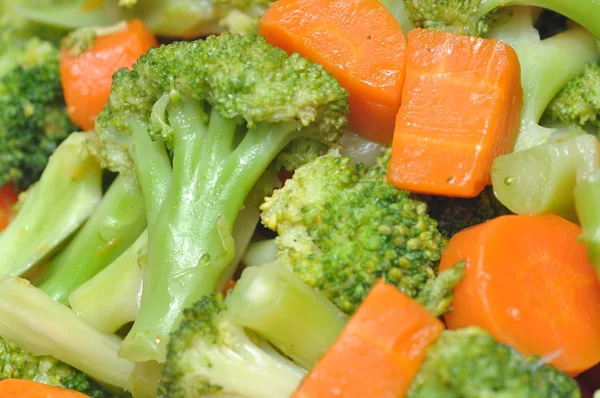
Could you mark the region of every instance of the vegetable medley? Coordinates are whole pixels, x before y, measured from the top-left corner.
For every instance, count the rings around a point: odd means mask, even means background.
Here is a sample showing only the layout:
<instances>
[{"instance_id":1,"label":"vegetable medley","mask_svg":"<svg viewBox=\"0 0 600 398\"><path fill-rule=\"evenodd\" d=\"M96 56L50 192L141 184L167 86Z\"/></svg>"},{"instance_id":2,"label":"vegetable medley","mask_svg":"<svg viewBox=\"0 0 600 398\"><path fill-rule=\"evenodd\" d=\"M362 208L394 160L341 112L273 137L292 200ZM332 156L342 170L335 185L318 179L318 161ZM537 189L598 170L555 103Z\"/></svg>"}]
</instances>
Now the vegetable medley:
<instances>
[{"instance_id":1,"label":"vegetable medley","mask_svg":"<svg viewBox=\"0 0 600 398\"><path fill-rule=\"evenodd\" d=\"M600 387L600 39L600 3L595 0L43 0L0 1L0 397L40 398L115 397L151 398L238 397L254 398L403 397L415 398L536 397L591 397Z\"/></svg>"}]
</instances>

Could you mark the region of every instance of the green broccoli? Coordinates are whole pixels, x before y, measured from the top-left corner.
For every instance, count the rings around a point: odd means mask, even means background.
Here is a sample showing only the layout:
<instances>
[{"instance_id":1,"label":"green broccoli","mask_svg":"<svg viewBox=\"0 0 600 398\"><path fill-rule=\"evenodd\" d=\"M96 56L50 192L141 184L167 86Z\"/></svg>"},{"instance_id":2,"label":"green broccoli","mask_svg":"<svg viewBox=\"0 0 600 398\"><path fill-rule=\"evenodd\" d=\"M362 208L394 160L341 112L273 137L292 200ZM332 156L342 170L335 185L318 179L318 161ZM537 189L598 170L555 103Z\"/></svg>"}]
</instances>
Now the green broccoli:
<instances>
[{"instance_id":1,"label":"green broccoli","mask_svg":"<svg viewBox=\"0 0 600 398\"><path fill-rule=\"evenodd\" d=\"M329 145L337 140L347 122L348 94L323 67L297 54L291 55L266 43L263 37L224 34L197 41L174 43L150 50L131 70L123 69L114 75L111 95L106 106L97 118L96 128L103 147L104 159L113 171L136 175L142 189L147 214L149 241L148 260L139 314L120 351L120 355L133 360L164 360L169 335L180 319L183 310L216 287L224 270L234 257L232 233L233 224L249 193L280 152L295 139L310 139Z\"/></svg>"},{"instance_id":2,"label":"green broccoli","mask_svg":"<svg viewBox=\"0 0 600 398\"><path fill-rule=\"evenodd\" d=\"M586 244L588 257L594 266L600 279L600 181L600 169L597 169L580 177L575 188L574 195L575 206L578 219L583 231L579 239Z\"/></svg>"},{"instance_id":3,"label":"green broccoli","mask_svg":"<svg viewBox=\"0 0 600 398\"><path fill-rule=\"evenodd\" d=\"M571 79L550 103L545 112L545 118L555 122L560 122L566 124L574 123L583 126L589 125L596 129L600 127L600 62L594 62L586 65L582 74Z\"/></svg>"},{"instance_id":4,"label":"green broccoli","mask_svg":"<svg viewBox=\"0 0 600 398\"><path fill-rule=\"evenodd\" d=\"M61 362L50 356L35 356L8 342L0 337L0 380L8 378L13 378L29 380L74 390L81 392L93 398L108 398L114 396L88 377L83 373L66 364Z\"/></svg>"},{"instance_id":5,"label":"green broccoli","mask_svg":"<svg viewBox=\"0 0 600 398\"><path fill-rule=\"evenodd\" d=\"M485 331L476 327L470 327L453 331L444 331L438 340L429 347L423 365L414 380L407 396L409 398L457 398L503 397L518 398L580 398L580 392L576 382L550 365L546 365L542 358L533 357L525 358L512 348L496 341Z\"/></svg>"},{"instance_id":6,"label":"green broccoli","mask_svg":"<svg viewBox=\"0 0 600 398\"><path fill-rule=\"evenodd\" d=\"M229 315L226 304L218 293L203 297L191 307L184 311L184 319L172 336L168 348L168 355L159 389L159 396L167 396L171 398L181 398L211 396L223 396L257 398L277 398L290 396L299 384L306 371L281 355L260 338L247 332L241 326L237 326Z\"/></svg>"},{"instance_id":7,"label":"green broccoli","mask_svg":"<svg viewBox=\"0 0 600 398\"><path fill-rule=\"evenodd\" d=\"M33 37L24 43L15 38L15 33L11 28L3 27L0 31L0 186L10 182L22 188L26 188L38 180L50 156L61 142L76 128L70 121L66 113L59 73L59 50L50 43Z\"/></svg>"},{"instance_id":8,"label":"green broccoli","mask_svg":"<svg viewBox=\"0 0 600 398\"><path fill-rule=\"evenodd\" d=\"M596 37L600 37L600 21L596 17L600 12L600 4L595 0L580 0L576 1L554 0L404 0L405 6L409 14L409 18L415 26L438 30L448 31L468 35L481 36L488 32L499 16L497 10L502 7L513 6L533 6L548 9L568 17L592 32Z\"/></svg>"},{"instance_id":9,"label":"green broccoli","mask_svg":"<svg viewBox=\"0 0 600 398\"><path fill-rule=\"evenodd\" d=\"M414 26L410 19L410 15L406 9L404 0L380 0L382 4L386 7L399 23L404 33L407 34L409 30L413 29Z\"/></svg>"},{"instance_id":10,"label":"green broccoli","mask_svg":"<svg viewBox=\"0 0 600 398\"><path fill-rule=\"evenodd\" d=\"M72 133L53 153L39 181L29 188L16 216L0 236L0 278L6 275L20 276L56 252L60 245L78 229L94 211L102 197L102 171L98 155L97 139L93 133Z\"/></svg>"},{"instance_id":11,"label":"green broccoli","mask_svg":"<svg viewBox=\"0 0 600 398\"><path fill-rule=\"evenodd\" d=\"M297 169L294 176L262 204L262 221L265 226L277 232L278 260L292 270L306 283L324 294L344 312L353 313L378 278L382 278L413 298L417 297L429 280L436 277L437 266L446 243L438 230L436 221L427 214L427 204L411 197L409 192L399 190L385 180L389 155L389 149L372 168L366 169L360 164L352 165L349 158L340 156L336 150Z\"/></svg>"}]
</instances>

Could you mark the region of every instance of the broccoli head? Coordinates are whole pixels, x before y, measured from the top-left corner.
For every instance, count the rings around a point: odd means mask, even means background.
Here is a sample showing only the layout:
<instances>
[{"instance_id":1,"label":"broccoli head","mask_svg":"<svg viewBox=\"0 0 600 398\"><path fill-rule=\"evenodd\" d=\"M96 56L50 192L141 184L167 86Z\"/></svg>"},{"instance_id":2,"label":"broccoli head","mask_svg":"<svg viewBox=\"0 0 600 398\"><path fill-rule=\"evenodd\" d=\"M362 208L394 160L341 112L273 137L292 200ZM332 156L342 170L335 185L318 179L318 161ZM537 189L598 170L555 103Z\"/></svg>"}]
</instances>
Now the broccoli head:
<instances>
[{"instance_id":1,"label":"broccoli head","mask_svg":"<svg viewBox=\"0 0 600 398\"><path fill-rule=\"evenodd\" d=\"M298 386L306 371L278 353L263 340L249 334L241 327L234 324L228 315L226 305L219 293L204 297L190 308L184 311L184 318L177 330L173 333L169 346L168 355L159 387L159 395L174 398L213 396L280 398L291 395Z\"/></svg>"},{"instance_id":2,"label":"broccoli head","mask_svg":"<svg viewBox=\"0 0 600 398\"><path fill-rule=\"evenodd\" d=\"M498 342L485 331L477 327L471 327L452 331L444 331L439 339L429 347L423 364L413 383L407 397L412 398L430 397L445 398L463 397L468 398L488 397L555 398L580 397L578 385L574 380L550 365L546 365L542 358L533 357L525 358L512 348Z\"/></svg>"},{"instance_id":3,"label":"broccoli head","mask_svg":"<svg viewBox=\"0 0 600 398\"><path fill-rule=\"evenodd\" d=\"M103 147L103 156L111 170L131 175L135 173L142 189L147 214L149 240L148 261L139 315L121 350L121 355L136 361L164 359L169 334L180 318L182 310L213 290L234 255L232 232L234 222L247 197L274 161L280 165L285 159L276 160L282 150L294 166L310 152L305 145L297 145L303 153L293 157L284 149L296 140L313 140L329 147L338 139L347 123L348 94L323 67L297 54L290 55L268 44L262 37L223 34L192 42L177 42L151 50L137 62L132 71L123 69L115 74L111 94L106 106L97 118L96 129ZM264 179L270 185L274 179Z\"/></svg>"},{"instance_id":4,"label":"broccoli head","mask_svg":"<svg viewBox=\"0 0 600 398\"><path fill-rule=\"evenodd\" d=\"M393 284L412 297L416 297L429 279L435 278L438 262L446 242L437 229L437 223L428 215L426 203L411 198L410 193L399 190L386 181L387 155L382 156L373 167L366 169L361 164L353 165L349 158L340 156L336 150L298 168L293 176L262 205L262 221L265 226L277 232L278 259L291 268L304 282L322 292L344 312L352 314L378 278Z\"/></svg>"},{"instance_id":5,"label":"broccoli head","mask_svg":"<svg viewBox=\"0 0 600 398\"><path fill-rule=\"evenodd\" d=\"M0 380L11 378L30 380L42 383L61 387L81 392L93 398L108 398L114 396L104 389L86 375L70 366L49 356L35 356L8 342L0 337Z\"/></svg>"},{"instance_id":6,"label":"broccoli head","mask_svg":"<svg viewBox=\"0 0 600 398\"><path fill-rule=\"evenodd\" d=\"M26 188L39 178L48 161L49 157L57 147L75 128L68 118L66 114L59 74L59 51L52 44L33 37L25 42L15 41L10 29L4 29L0 34L0 186L12 182L22 188Z\"/></svg>"}]
</instances>

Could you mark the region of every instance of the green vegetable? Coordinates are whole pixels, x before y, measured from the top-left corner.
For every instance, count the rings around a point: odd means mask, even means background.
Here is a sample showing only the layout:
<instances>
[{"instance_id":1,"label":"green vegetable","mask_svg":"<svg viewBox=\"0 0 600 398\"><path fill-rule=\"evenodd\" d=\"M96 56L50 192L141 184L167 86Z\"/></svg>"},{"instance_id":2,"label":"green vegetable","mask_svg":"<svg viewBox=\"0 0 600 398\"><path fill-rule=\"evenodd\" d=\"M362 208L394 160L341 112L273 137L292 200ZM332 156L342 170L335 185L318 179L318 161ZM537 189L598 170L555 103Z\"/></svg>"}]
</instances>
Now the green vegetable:
<instances>
[{"instance_id":1,"label":"green vegetable","mask_svg":"<svg viewBox=\"0 0 600 398\"><path fill-rule=\"evenodd\" d=\"M405 35L409 32L408 31L414 28L414 26L410 19L410 16L406 8L404 0L381 0L381 3L386 7L399 23Z\"/></svg>"},{"instance_id":2,"label":"green vegetable","mask_svg":"<svg viewBox=\"0 0 600 398\"><path fill-rule=\"evenodd\" d=\"M595 171L581 177L575 189L574 197L576 212L583 232L580 238L587 246L588 257L595 267L600 279L600 169Z\"/></svg>"},{"instance_id":3,"label":"green vegetable","mask_svg":"<svg viewBox=\"0 0 600 398\"><path fill-rule=\"evenodd\" d=\"M210 396L229 396L255 398L278 398L290 396L300 383L305 371L277 352L263 340L247 332L241 327L234 324L220 295L213 294L204 297L184 312L184 319L173 335L169 344L168 356L159 390L159 395L174 398L180 398Z\"/></svg>"},{"instance_id":4,"label":"green vegetable","mask_svg":"<svg viewBox=\"0 0 600 398\"><path fill-rule=\"evenodd\" d=\"M40 180L29 189L18 213L8 227L0 235L0 278L7 274L18 276L24 273L56 251L59 246L78 229L93 212L102 197L101 183L102 177L100 161L96 155L97 149L94 135L87 133L73 133L60 145L50 158Z\"/></svg>"},{"instance_id":5,"label":"green vegetable","mask_svg":"<svg viewBox=\"0 0 600 398\"><path fill-rule=\"evenodd\" d=\"M478 398L482 397L507 398L577 398L581 396L576 382L550 365L546 365L542 358L533 357L525 358L512 348L496 341L485 331L476 327L470 327L453 331L444 331L440 338L429 347L423 365L415 378L408 394L408 398Z\"/></svg>"},{"instance_id":6,"label":"green vegetable","mask_svg":"<svg viewBox=\"0 0 600 398\"><path fill-rule=\"evenodd\" d=\"M72 367L49 356L35 356L21 349L14 344L8 342L0 337L0 380L8 378L15 378L29 380L74 390L81 392L93 398L108 398L114 396L88 377L88 376Z\"/></svg>"},{"instance_id":7,"label":"green vegetable","mask_svg":"<svg viewBox=\"0 0 600 398\"><path fill-rule=\"evenodd\" d=\"M94 7L86 6L87 0L3 0L10 5L10 16L15 17L33 22L42 25L46 25L66 31L72 29L93 26L104 26L112 24L116 22L113 13L108 12L101 6Z\"/></svg>"},{"instance_id":8,"label":"green vegetable","mask_svg":"<svg viewBox=\"0 0 600 398\"><path fill-rule=\"evenodd\" d=\"M256 332L273 344L284 354L305 368L311 368L320 358L339 335L348 318L324 296L307 285L283 265L275 262L257 267L250 267L246 269L227 298L228 311L231 321Z\"/></svg>"},{"instance_id":9,"label":"green vegetable","mask_svg":"<svg viewBox=\"0 0 600 398\"><path fill-rule=\"evenodd\" d=\"M115 74L110 99L97 120L96 128L103 146L105 160L112 170L137 175L146 204L149 240L148 262L139 314L120 351L121 356L137 361L164 360L169 335L180 319L182 310L216 287L224 270L234 257L232 232L235 219L250 192L279 153L294 139L310 139L330 145L338 138L347 122L347 93L331 75L320 66L296 54L290 56L266 43L262 37L225 34L200 41L178 42L151 50L139 60L132 71L123 69ZM172 171L166 149L173 157Z\"/></svg>"}]
</instances>

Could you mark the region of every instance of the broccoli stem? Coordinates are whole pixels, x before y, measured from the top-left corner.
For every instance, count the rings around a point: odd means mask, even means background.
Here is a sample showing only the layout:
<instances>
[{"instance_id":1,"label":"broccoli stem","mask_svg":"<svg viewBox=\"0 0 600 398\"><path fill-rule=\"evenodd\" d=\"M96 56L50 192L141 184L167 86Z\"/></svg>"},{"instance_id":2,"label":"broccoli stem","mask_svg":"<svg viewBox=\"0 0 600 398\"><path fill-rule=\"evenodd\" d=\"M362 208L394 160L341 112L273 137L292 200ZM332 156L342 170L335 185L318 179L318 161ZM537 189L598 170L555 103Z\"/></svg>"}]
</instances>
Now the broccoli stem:
<instances>
[{"instance_id":1,"label":"broccoli stem","mask_svg":"<svg viewBox=\"0 0 600 398\"><path fill-rule=\"evenodd\" d=\"M0 336L34 355L46 355L51 356L87 374L95 380L124 389L128 388L128 380L134 369L134 364L117 356L117 351L121 341L117 337L100 333L84 322L70 309L55 301L25 280L8 276L0 281Z\"/></svg>"},{"instance_id":2,"label":"broccoli stem","mask_svg":"<svg viewBox=\"0 0 600 398\"><path fill-rule=\"evenodd\" d=\"M309 369L316 363L338 336L347 322L347 316L323 295L304 283L291 271L277 262L255 267L247 268L226 301L232 322L253 330L268 340L286 355L303 367Z\"/></svg>"},{"instance_id":3,"label":"broccoli stem","mask_svg":"<svg viewBox=\"0 0 600 398\"><path fill-rule=\"evenodd\" d=\"M51 260L45 273L44 278L39 287L57 301L67 305L69 295L78 287L90 279L114 260L130 246L139 236L146 226L146 217L140 190L136 181L126 176L120 175L113 183L88 221L64 250Z\"/></svg>"},{"instance_id":4,"label":"broccoli stem","mask_svg":"<svg viewBox=\"0 0 600 398\"><path fill-rule=\"evenodd\" d=\"M583 232L580 239L586 243L588 256L589 259L595 267L600 279L600 169L581 178L575 189L575 205L580 224L582 228Z\"/></svg>"},{"instance_id":5,"label":"broccoli stem","mask_svg":"<svg viewBox=\"0 0 600 398\"><path fill-rule=\"evenodd\" d=\"M88 133L74 133L69 136L57 149L51 157L40 179L30 190L23 206L9 226L0 236L0 277L7 275L20 276L48 256L79 227L92 213L102 198L101 184L102 180L102 172L99 160L85 145L91 145L93 136Z\"/></svg>"},{"instance_id":6,"label":"broccoli stem","mask_svg":"<svg viewBox=\"0 0 600 398\"><path fill-rule=\"evenodd\" d=\"M54 1L48 2L44 5L34 2L21 1L16 4L12 5L11 11L14 15L31 21L61 29L67 30L85 27L104 26L108 26L117 22L110 14L105 12L102 8L82 11L85 0L74 0L70 1Z\"/></svg>"},{"instance_id":7,"label":"broccoli stem","mask_svg":"<svg viewBox=\"0 0 600 398\"><path fill-rule=\"evenodd\" d=\"M256 241L251 243L243 257L242 262L247 266L260 266L277 260L277 254L278 250L275 239L268 239L266 240Z\"/></svg>"},{"instance_id":8,"label":"broccoli stem","mask_svg":"<svg viewBox=\"0 0 600 398\"><path fill-rule=\"evenodd\" d=\"M299 127L298 123L262 124L250 127L237 146L238 121L222 118L216 110L212 110L208 126L204 123L205 115L201 107L191 100L183 99L179 103L171 104L168 109L170 123L173 130L173 170L169 190L161 207L155 223L149 224L148 268L144 276L144 286L139 314L120 351L122 357L136 361L156 360L164 363L169 335L180 319L183 310L215 288L223 272L234 256L234 245L231 235L234 222L249 192L276 155L295 137L294 133Z\"/></svg>"}]
</instances>

